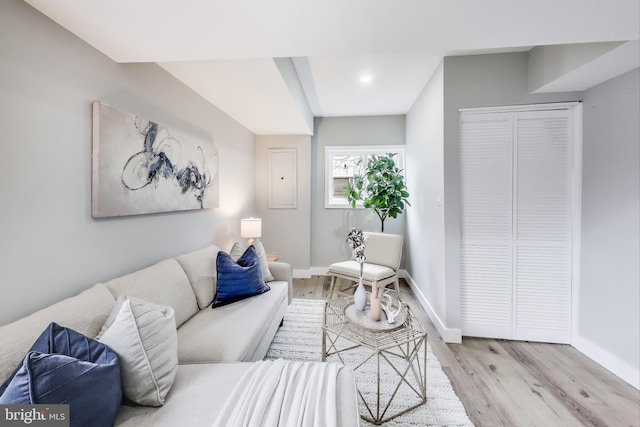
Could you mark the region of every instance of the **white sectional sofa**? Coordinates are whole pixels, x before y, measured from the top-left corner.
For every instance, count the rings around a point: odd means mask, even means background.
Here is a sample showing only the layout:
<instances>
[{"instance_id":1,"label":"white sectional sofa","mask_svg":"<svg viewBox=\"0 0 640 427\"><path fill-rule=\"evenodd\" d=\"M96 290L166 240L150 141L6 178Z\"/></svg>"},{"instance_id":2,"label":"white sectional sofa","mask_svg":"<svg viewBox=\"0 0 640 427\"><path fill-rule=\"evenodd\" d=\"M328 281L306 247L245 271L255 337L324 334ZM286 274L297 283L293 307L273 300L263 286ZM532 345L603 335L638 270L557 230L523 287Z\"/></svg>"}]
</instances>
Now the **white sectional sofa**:
<instances>
[{"instance_id":1,"label":"white sectional sofa","mask_svg":"<svg viewBox=\"0 0 640 427\"><path fill-rule=\"evenodd\" d=\"M263 359L292 298L292 270L289 264L270 261L269 268L275 280L268 282L271 291L216 308L210 306L215 290L217 247L213 245L184 255L163 260L152 266L106 282L97 284L78 294L14 322L0 327L0 384L6 381L20 363L35 340L52 321L90 337L97 336L115 304L118 297L123 295L174 308L177 331L178 351L178 366L174 382L163 406L153 407L122 404L115 425L137 426L176 425L191 426L212 425L238 380L254 362ZM338 425L353 426L359 423L355 383L352 370L345 368L339 371L337 392Z\"/></svg>"}]
</instances>

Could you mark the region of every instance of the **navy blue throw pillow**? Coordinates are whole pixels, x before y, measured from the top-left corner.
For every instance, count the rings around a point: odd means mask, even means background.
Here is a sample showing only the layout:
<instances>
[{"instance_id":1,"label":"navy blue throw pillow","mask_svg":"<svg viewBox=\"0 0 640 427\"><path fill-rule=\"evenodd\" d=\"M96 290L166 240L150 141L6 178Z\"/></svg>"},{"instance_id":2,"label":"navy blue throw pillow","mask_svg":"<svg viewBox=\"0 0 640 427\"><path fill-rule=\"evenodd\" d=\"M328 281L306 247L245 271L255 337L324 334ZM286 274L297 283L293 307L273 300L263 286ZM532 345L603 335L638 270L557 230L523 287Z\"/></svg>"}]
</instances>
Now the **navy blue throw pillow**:
<instances>
[{"instance_id":1,"label":"navy blue throw pillow","mask_svg":"<svg viewBox=\"0 0 640 427\"><path fill-rule=\"evenodd\" d=\"M259 259L254 246L250 246L236 262L232 259L230 255L222 251L218 253L216 261L217 275L217 290L216 297L212 305L214 307L222 306L242 299L269 291L270 287L264 282L261 270Z\"/></svg>"},{"instance_id":2,"label":"navy blue throw pillow","mask_svg":"<svg viewBox=\"0 0 640 427\"><path fill-rule=\"evenodd\" d=\"M70 329L51 323L36 341L25 357L22 363L3 387L0 404L69 404L70 426L113 426L118 412L122 397L119 361L116 354L103 344Z\"/></svg>"}]
</instances>

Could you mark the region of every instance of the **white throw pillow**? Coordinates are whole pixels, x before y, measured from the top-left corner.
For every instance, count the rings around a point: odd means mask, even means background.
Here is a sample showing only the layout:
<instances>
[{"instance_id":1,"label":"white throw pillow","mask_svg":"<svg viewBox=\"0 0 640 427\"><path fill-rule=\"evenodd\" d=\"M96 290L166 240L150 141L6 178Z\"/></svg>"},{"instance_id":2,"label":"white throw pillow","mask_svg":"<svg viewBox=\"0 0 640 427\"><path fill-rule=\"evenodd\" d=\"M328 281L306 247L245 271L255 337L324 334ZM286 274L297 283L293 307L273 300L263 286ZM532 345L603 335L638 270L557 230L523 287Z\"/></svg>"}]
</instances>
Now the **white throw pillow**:
<instances>
[{"instance_id":1,"label":"white throw pillow","mask_svg":"<svg viewBox=\"0 0 640 427\"><path fill-rule=\"evenodd\" d=\"M118 356L120 360L123 393L128 399L141 405L152 406L161 406L174 381L178 365L177 346L177 335L174 310L170 307L158 305L134 298L119 297L112 313L117 312L114 316L110 315L97 340L111 348Z\"/></svg>"},{"instance_id":2,"label":"white throw pillow","mask_svg":"<svg viewBox=\"0 0 640 427\"><path fill-rule=\"evenodd\" d=\"M243 248L238 242L235 242L229 252L229 254L234 261L237 261L242 255L246 249L246 247Z\"/></svg>"},{"instance_id":3,"label":"white throw pillow","mask_svg":"<svg viewBox=\"0 0 640 427\"><path fill-rule=\"evenodd\" d=\"M274 281L275 279L271 273L269 268L265 249L259 239L255 239L253 242L253 246L255 247L260 263L261 270L264 282ZM229 254L236 262L242 255L246 249L241 247L239 243L235 242Z\"/></svg>"}]
</instances>

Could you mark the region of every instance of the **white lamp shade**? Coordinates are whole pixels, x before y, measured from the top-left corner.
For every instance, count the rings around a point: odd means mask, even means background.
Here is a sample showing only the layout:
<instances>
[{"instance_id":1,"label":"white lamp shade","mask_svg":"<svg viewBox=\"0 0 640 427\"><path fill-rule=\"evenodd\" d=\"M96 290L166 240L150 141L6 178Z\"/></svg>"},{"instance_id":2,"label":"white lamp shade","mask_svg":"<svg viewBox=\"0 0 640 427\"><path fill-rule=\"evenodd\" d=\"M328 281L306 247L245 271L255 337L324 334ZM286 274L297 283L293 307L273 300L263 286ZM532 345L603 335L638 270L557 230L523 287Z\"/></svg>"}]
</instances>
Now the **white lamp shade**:
<instances>
[{"instance_id":1,"label":"white lamp shade","mask_svg":"<svg viewBox=\"0 0 640 427\"><path fill-rule=\"evenodd\" d=\"M261 218L248 218L246 219L241 219L241 237L246 238L256 238L261 237Z\"/></svg>"}]
</instances>

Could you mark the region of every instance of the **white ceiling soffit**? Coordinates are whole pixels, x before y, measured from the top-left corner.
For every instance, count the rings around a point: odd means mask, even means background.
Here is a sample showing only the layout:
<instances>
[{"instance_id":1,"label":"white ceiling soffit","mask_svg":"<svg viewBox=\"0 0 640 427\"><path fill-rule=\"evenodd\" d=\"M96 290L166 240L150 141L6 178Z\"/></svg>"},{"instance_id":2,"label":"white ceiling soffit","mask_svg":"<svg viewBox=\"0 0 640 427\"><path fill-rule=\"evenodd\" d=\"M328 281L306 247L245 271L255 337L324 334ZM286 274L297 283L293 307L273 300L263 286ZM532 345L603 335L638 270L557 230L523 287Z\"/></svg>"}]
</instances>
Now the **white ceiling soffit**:
<instances>
[{"instance_id":1,"label":"white ceiling soffit","mask_svg":"<svg viewBox=\"0 0 640 427\"><path fill-rule=\"evenodd\" d=\"M82 0L24 0L34 7L117 62L155 62L256 134L312 134L310 115L320 116L406 114L444 55L475 54L493 52L527 50L532 46L565 45L636 40L640 37L640 2L636 0L547 0L525 1L501 0L402 0L280 0L276 2L260 0L111 0L102 2ZM623 51L634 46L624 45L594 59L590 69L577 66L537 86L540 90L576 90L566 88L584 86L590 75L602 79L630 65ZM288 68L270 58L291 58L300 82L293 83ZM365 85L359 80L368 71L371 80ZM300 85L307 99L302 99Z\"/></svg>"},{"instance_id":2,"label":"white ceiling soffit","mask_svg":"<svg viewBox=\"0 0 640 427\"><path fill-rule=\"evenodd\" d=\"M317 56L350 54L428 51L432 52L625 40L638 39L640 7L637 0L609 0L605 1L559 0L516 1L510 0L407 0L399 1L377 0L282 0L278 1L250 0L225 1L217 0L120 0L98 1L76 0L25 0L30 4L117 62L159 62L249 58Z\"/></svg>"},{"instance_id":3,"label":"white ceiling soffit","mask_svg":"<svg viewBox=\"0 0 640 427\"><path fill-rule=\"evenodd\" d=\"M638 40L624 42L592 43L588 44L545 46L537 47L531 51L529 59L529 88L532 93L546 93L572 91L582 91L640 66L640 44Z\"/></svg>"},{"instance_id":4,"label":"white ceiling soffit","mask_svg":"<svg viewBox=\"0 0 640 427\"><path fill-rule=\"evenodd\" d=\"M442 53L422 53L404 53L334 56L318 56L302 58L294 58L294 64L306 93L308 102L315 116L391 115L396 114L405 114L413 104L442 59ZM343 102L347 98L352 102Z\"/></svg>"},{"instance_id":5,"label":"white ceiling soffit","mask_svg":"<svg viewBox=\"0 0 640 427\"><path fill-rule=\"evenodd\" d=\"M312 134L313 130L305 120L301 110L294 100L284 79L272 58L256 59L199 61L159 63L159 65L227 114L256 134Z\"/></svg>"}]
</instances>

